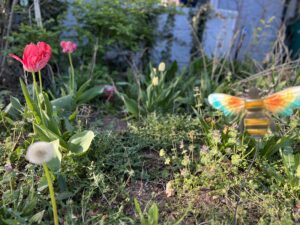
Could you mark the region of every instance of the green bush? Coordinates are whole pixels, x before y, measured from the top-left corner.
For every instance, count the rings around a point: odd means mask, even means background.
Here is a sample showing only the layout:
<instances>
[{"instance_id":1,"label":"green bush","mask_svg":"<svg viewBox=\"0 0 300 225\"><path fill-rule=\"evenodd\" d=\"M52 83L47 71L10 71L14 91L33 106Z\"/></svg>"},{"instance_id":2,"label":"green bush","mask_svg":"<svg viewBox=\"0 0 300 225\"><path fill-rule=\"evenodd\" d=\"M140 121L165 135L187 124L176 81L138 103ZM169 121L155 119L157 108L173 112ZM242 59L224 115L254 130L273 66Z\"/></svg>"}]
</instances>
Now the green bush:
<instances>
[{"instance_id":1,"label":"green bush","mask_svg":"<svg viewBox=\"0 0 300 225\"><path fill-rule=\"evenodd\" d=\"M92 48L97 39L100 47L99 51L103 54L108 47L117 46L121 49L138 50L141 46L141 44L148 46L153 40L154 22L152 18L159 9L153 7L157 0L144 0L140 1L130 0L123 1L119 0L98 0L88 1L76 0L74 3L74 10L75 16L79 24L76 29L80 43L85 46L86 50Z\"/></svg>"}]
</instances>

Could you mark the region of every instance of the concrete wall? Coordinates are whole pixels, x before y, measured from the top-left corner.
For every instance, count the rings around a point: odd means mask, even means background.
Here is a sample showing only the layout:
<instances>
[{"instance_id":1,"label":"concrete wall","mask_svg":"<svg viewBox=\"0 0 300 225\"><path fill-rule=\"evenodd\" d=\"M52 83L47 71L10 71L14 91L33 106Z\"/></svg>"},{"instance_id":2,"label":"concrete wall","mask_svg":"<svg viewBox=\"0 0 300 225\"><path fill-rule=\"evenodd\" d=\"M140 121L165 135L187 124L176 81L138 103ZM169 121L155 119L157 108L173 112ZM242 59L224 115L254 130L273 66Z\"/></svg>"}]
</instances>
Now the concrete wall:
<instances>
[{"instance_id":1,"label":"concrete wall","mask_svg":"<svg viewBox=\"0 0 300 225\"><path fill-rule=\"evenodd\" d=\"M222 29L218 32L217 30L211 27L219 27L223 24L228 30L227 35L224 35L227 44L230 35L233 39L233 45L230 47L221 49L216 56L228 55L232 58L242 60L248 57L260 61L264 59L268 52L272 51L272 46L277 38L278 32L282 24L282 18L284 10L284 0L211 0L212 11L211 15L206 24L205 32L206 36L203 37L203 42L207 45L213 46L217 48L220 45L213 39L207 40L209 36L217 36L218 33L222 35ZM290 17L294 16L293 7L297 0L292 0L287 11L287 16ZM217 13L223 15L222 19L215 18ZM230 17L229 14L237 14L237 18ZM211 50L207 51L207 53L210 57L211 53ZM232 33L232 27L235 27L233 35ZM216 43L209 43L210 41ZM232 13L228 13L229 10Z\"/></svg>"},{"instance_id":2,"label":"concrete wall","mask_svg":"<svg viewBox=\"0 0 300 225\"><path fill-rule=\"evenodd\" d=\"M190 17L190 12L192 8L183 7L181 8L178 7L179 13L175 15L167 14L162 14L158 16L157 21L158 25L156 29L157 36L156 41L151 52L151 59L152 63L156 66L163 61L167 63L170 63L175 60L180 68L188 67L190 62L191 54L193 43L192 29Z\"/></svg>"},{"instance_id":3,"label":"concrete wall","mask_svg":"<svg viewBox=\"0 0 300 225\"><path fill-rule=\"evenodd\" d=\"M237 3L237 9L239 12L238 20L237 21L236 32L240 32L240 34L244 36L241 37L242 42L238 51L237 58L240 59L244 59L245 57L249 57L254 59L258 61L262 61L265 57L267 53L271 51L274 42L277 38L278 31L280 27L281 23L282 15L284 6L282 0L253 0L249 1L244 0ZM222 1L227 1L225 0L219 0Z\"/></svg>"},{"instance_id":4,"label":"concrete wall","mask_svg":"<svg viewBox=\"0 0 300 225\"><path fill-rule=\"evenodd\" d=\"M220 58L229 58L233 59L234 53L233 55L232 50L234 43L236 23L238 15L238 11L219 9L211 12L206 22L206 27L202 37L203 41L202 45L207 56L211 58L215 57Z\"/></svg>"}]
</instances>

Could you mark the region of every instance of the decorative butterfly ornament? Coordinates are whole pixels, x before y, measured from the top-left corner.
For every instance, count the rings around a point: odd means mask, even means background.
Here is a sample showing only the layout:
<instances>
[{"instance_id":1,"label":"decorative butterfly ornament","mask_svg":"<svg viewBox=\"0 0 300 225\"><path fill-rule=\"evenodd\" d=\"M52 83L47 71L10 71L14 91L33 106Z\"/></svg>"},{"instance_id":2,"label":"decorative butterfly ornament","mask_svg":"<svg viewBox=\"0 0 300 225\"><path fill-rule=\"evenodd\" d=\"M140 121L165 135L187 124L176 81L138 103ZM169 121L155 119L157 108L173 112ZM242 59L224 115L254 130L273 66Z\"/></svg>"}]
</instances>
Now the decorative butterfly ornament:
<instances>
[{"instance_id":1,"label":"decorative butterfly ornament","mask_svg":"<svg viewBox=\"0 0 300 225\"><path fill-rule=\"evenodd\" d=\"M242 98L220 93L213 93L208 96L208 101L212 106L214 108L223 112L226 116L231 115L235 115L244 114L243 125L246 131L252 136L259 137L263 136L269 132L272 122L269 116L268 117L268 112L284 116L288 116L292 114L294 109L300 107L300 86L295 86L276 93L270 95L260 99L258 88L251 88L248 94L248 98Z\"/></svg>"}]
</instances>

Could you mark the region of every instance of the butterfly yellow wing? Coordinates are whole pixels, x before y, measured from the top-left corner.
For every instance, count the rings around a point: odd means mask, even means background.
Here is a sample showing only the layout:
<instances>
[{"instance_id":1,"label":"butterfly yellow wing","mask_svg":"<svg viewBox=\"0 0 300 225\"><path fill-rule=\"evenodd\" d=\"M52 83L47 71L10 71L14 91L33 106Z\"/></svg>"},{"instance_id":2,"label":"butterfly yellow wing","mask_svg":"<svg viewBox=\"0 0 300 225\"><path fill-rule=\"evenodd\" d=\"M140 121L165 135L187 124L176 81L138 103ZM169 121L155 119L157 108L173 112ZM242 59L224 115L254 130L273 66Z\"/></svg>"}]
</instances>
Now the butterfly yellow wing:
<instances>
[{"instance_id":1,"label":"butterfly yellow wing","mask_svg":"<svg viewBox=\"0 0 300 225\"><path fill-rule=\"evenodd\" d=\"M288 88L282 91L273 94L264 98L263 100L265 109L275 114L279 114L284 116L288 116L292 114L294 109L300 107L300 86L296 86L294 87Z\"/></svg>"}]
</instances>

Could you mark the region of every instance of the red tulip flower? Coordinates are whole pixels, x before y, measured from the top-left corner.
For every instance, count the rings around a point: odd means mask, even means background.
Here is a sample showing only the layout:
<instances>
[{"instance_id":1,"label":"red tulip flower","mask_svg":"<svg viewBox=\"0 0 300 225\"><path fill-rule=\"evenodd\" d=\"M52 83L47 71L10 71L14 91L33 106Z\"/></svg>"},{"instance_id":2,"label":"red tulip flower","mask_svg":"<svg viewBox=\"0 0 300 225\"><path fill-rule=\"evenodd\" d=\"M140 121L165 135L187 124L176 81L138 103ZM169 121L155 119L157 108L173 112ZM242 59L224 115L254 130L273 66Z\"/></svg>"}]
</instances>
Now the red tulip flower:
<instances>
[{"instance_id":1,"label":"red tulip flower","mask_svg":"<svg viewBox=\"0 0 300 225\"><path fill-rule=\"evenodd\" d=\"M30 72L37 72L44 68L47 64L50 59L52 52L51 46L44 42L38 42L36 45L32 43L28 44L25 48L23 54L23 59L22 59L17 56L13 54L8 55L10 56L22 63L23 65L24 70Z\"/></svg>"},{"instance_id":2,"label":"red tulip flower","mask_svg":"<svg viewBox=\"0 0 300 225\"><path fill-rule=\"evenodd\" d=\"M61 48L62 46L63 52L64 53L72 53L76 50L77 46L76 43L69 41L61 41L60 44Z\"/></svg>"}]
</instances>

